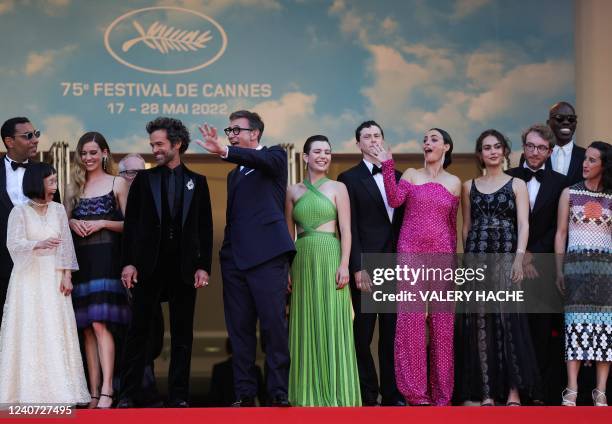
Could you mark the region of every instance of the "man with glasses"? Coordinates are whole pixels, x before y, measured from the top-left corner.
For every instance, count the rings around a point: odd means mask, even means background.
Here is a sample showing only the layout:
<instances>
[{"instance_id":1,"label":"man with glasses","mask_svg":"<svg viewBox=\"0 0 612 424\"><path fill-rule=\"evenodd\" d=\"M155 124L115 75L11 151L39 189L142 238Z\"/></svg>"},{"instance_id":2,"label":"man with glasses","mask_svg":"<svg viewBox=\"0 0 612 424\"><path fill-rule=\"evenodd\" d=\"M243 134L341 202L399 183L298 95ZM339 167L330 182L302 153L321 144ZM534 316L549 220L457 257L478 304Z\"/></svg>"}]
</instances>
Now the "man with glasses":
<instances>
[{"instance_id":1,"label":"man with glasses","mask_svg":"<svg viewBox=\"0 0 612 424\"><path fill-rule=\"evenodd\" d=\"M527 280L531 279L533 284L526 283L527 294L553 300L557 293L552 278L554 242L556 230L558 202L562 191L567 185L566 177L552 169L550 159L555 143L555 135L549 126L542 124L534 124L522 133L523 155L525 159L523 165L506 171L509 175L523 179L527 185L530 205L529 226L529 235L524 267ZM533 396L534 404L557 403L558 394L562 389L558 370L563 368L563 351L560 337L553 338L551 333L562 334L562 318L560 314L532 313L528 318L541 378ZM540 255L545 253L550 255Z\"/></svg>"},{"instance_id":2,"label":"man with glasses","mask_svg":"<svg viewBox=\"0 0 612 424\"><path fill-rule=\"evenodd\" d=\"M572 185L582 180L582 163L584 159L586 150L582 147L575 145L574 135L577 125L577 116L574 108L570 103L562 101L553 105L550 109L547 123L553 132L556 138L556 143L549 161L555 171L567 176L566 185Z\"/></svg>"},{"instance_id":3,"label":"man with glasses","mask_svg":"<svg viewBox=\"0 0 612 424\"><path fill-rule=\"evenodd\" d=\"M28 198L23 194L22 183L25 170L29 163L36 155L40 132L34 128L27 117L16 117L5 121L0 130L2 140L7 151L0 161L0 240L3 240L0 244L0 323L2 317L4 304L13 263L6 247L7 228L8 218L13 207L27 202ZM54 200L60 201L57 195Z\"/></svg>"},{"instance_id":4,"label":"man with glasses","mask_svg":"<svg viewBox=\"0 0 612 424\"><path fill-rule=\"evenodd\" d=\"M119 171L119 175L128 181L129 185L134 180L139 171L145 169L145 161L142 156L136 153L131 153L122 158L118 165Z\"/></svg>"},{"instance_id":5,"label":"man with glasses","mask_svg":"<svg viewBox=\"0 0 612 424\"><path fill-rule=\"evenodd\" d=\"M230 114L230 124L224 131L228 138L230 146L225 145L219 138L216 128L205 125L200 128L204 141L197 141L203 148L227 161L238 165L227 175L228 193L225 234L220 254L226 324L234 353L233 358L234 383L237 407L255 406L254 401L258 391L255 363L256 349L256 325L259 318L261 335L266 348L267 384L272 406L289 406L287 393L290 359L288 345L288 327L286 317L286 308L289 261L295 253L295 246L289 234L284 215L284 209L288 177L287 154L281 146L264 147L259 143L264 130L264 124L257 113L243 110Z\"/></svg>"}]
</instances>

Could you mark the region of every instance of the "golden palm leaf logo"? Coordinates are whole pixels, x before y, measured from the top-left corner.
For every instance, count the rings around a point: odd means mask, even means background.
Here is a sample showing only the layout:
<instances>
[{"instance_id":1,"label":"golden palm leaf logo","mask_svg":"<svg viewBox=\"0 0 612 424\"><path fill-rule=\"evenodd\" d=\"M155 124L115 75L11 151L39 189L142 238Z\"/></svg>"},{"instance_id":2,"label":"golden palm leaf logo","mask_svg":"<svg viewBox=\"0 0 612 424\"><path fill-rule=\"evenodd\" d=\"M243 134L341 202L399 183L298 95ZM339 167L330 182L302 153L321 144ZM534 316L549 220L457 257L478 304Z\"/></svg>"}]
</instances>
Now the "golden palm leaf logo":
<instances>
[{"instance_id":1,"label":"golden palm leaf logo","mask_svg":"<svg viewBox=\"0 0 612 424\"><path fill-rule=\"evenodd\" d=\"M151 49L156 50L163 54L166 54L171 51L196 51L200 49L206 48L208 42L212 40L211 31L202 32L198 30L192 31L185 30L161 24L157 21L153 22L146 31L135 19L132 23L134 27L139 34L139 36L123 43L121 51L126 52L135 45L141 42Z\"/></svg>"},{"instance_id":2,"label":"golden palm leaf logo","mask_svg":"<svg viewBox=\"0 0 612 424\"><path fill-rule=\"evenodd\" d=\"M172 6L155 6L130 11L116 18L106 29L104 35L104 45L109 54L118 62L135 70L148 73L165 75L189 73L205 68L219 59L227 48L227 36L221 25L210 17L198 11ZM160 56L174 56L173 54L181 54L182 60L157 60ZM143 48L133 48L139 45Z\"/></svg>"}]
</instances>

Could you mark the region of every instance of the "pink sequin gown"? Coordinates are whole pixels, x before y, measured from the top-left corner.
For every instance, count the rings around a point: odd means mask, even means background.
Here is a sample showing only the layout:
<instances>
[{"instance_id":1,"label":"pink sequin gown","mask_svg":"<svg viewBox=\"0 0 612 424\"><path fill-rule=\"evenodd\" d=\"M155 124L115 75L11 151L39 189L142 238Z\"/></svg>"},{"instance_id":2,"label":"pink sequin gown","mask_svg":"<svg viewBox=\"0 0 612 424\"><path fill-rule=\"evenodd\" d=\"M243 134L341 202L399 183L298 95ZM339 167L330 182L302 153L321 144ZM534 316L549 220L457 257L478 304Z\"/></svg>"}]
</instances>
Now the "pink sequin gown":
<instances>
[{"instance_id":1,"label":"pink sequin gown","mask_svg":"<svg viewBox=\"0 0 612 424\"><path fill-rule=\"evenodd\" d=\"M397 318L395 342L395 370L397 386L410 405L432 404L441 406L450 404L454 385L453 348L454 314L450 312L439 311L441 304L433 305L422 306L419 311L415 311L415 305L410 302L409 311L403 311L400 304ZM400 262L416 268L422 265L445 268L454 266L453 255L456 251L456 222L459 199L439 183L412 184L404 179L396 183L394 175L394 167L393 160L382 162L383 175L387 198L390 206L396 208L405 203L406 207L397 247L397 253L416 253L421 255L406 255L400 258ZM451 287L452 283L431 283L427 286L420 282L412 286L406 283L399 283L398 288L416 291L425 289L438 290ZM430 364L428 385L426 327L428 319L430 329L429 346ZM448 255L433 255L436 253L448 253Z\"/></svg>"}]
</instances>

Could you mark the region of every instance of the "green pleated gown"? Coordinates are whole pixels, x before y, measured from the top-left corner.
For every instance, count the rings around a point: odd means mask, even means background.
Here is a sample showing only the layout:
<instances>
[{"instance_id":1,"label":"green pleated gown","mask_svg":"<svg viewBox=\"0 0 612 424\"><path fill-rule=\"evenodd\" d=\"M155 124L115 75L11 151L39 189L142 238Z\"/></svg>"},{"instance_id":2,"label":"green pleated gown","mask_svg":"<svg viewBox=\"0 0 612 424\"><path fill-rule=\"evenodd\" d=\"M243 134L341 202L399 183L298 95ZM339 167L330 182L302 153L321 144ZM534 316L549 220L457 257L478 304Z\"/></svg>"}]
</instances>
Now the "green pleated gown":
<instances>
[{"instance_id":1,"label":"green pleated gown","mask_svg":"<svg viewBox=\"0 0 612 424\"><path fill-rule=\"evenodd\" d=\"M313 185L306 181L307 191L295 204L293 212L294 221L305 230L298 235L296 243L297 253L291 266L292 290L290 316L290 344L291 364L289 380L289 399L293 406L361 406L361 399L353 336L352 309L349 286L337 291L335 276L340 263L341 247L335 233L316 231L322 224L338 219L335 204L317 189L328 179L321 179Z\"/></svg>"}]
</instances>

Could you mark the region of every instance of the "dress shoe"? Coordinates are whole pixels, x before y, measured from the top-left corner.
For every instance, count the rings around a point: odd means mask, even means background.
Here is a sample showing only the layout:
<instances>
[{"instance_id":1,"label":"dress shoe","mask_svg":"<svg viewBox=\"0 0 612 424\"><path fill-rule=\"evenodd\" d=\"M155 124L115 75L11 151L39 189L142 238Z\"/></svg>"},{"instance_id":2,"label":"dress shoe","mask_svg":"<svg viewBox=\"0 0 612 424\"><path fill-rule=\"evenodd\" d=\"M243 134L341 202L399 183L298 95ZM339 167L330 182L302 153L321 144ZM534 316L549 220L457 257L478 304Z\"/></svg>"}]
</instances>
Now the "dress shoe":
<instances>
[{"instance_id":1,"label":"dress shoe","mask_svg":"<svg viewBox=\"0 0 612 424\"><path fill-rule=\"evenodd\" d=\"M379 404L377 400L369 399L367 400L363 400L362 403L363 406L368 406L372 407L375 406L379 406Z\"/></svg>"},{"instance_id":2,"label":"dress shoe","mask_svg":"<svg viewBox=\"0 0 612 424\"><path fill-rule=\"evenodd\" d=\"M121 398L117 404L116 408L135 408L136 406L134 402L131 398Z\"/></svg>"},{"instance_id":3,"label":"dress shoe","mask_svg":"<svg viewBox=\"0 0 612 424\"><path fill-rule=\"evenodd\" d=\"M255 399L251 397L245 397L237 401L232 404L232 407L255 407Z\"/></svg>"},{"instance_id":4,"label":"dress shoe","mask_svg":"<svg viewBox=\"0 0 612 424\"><path fill-rule=\"evenodd\" d=\"M174 400L169 400L165 405L166 408L189 408L189 403L186 401L182 399L172 399Z\"/></svg>"},{"instance_id":5,"label":"dress shoe","mask_svg":"<svg viewBox=\"0 0 612 424\"><path fill-rule=\"evenodd\" d=\"M289 401L288 400L287 396L283 395L278 395L280 396L277 396L272 399L271 406L276 407L291 407L291 405Z\"/></svg>"}]
</instances>

